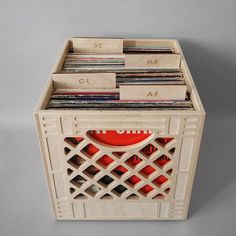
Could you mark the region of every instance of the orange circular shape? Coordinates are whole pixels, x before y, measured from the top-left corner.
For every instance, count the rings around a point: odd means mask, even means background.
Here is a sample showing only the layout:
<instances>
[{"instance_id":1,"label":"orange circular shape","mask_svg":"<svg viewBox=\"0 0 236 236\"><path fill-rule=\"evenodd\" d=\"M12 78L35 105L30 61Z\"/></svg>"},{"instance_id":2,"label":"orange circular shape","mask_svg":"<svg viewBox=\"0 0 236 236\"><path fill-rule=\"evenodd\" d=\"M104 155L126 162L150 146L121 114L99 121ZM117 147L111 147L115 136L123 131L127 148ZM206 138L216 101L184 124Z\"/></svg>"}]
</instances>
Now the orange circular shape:
<instances>
[{"instance_id":1,"label":"orange circular shape","mask_svg":"<svg viewBox=\"0 0 236 236\"><path fill-rule=\"evenodd\" d=\"M93 130L88 132L88 135L95 140L103 144L105 144L113 146L126 146L136 144L143 141L151 135L152 133L148 131L127 131L123 130L123 131L114 130L104 131L99 131Z\"/></svg>"}]
</instances>

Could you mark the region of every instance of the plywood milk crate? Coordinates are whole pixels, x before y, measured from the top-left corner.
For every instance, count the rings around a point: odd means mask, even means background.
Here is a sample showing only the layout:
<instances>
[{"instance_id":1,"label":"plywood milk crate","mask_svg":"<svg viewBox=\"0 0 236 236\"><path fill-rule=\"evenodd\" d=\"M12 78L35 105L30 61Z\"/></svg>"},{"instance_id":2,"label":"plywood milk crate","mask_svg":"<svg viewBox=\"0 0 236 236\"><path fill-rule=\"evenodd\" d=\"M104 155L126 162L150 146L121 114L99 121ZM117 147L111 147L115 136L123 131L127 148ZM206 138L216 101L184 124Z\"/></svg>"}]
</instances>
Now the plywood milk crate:
<instances>
[{"instance_id":1,"label":"plywood milk crate","mask_svg":"<svg viewBox=\"0 0 236 236\"><path fill-rule=\"evenodd\" d=\"M186 219L188 210L199 150L204 121L205 113L182 51L177 40L153 39L77 38L70 38L65 44L52 71L38 103L35 113L36 124L51 201L56 219L67 220L177 220ZM107 96L118 94L123 102L121 107L109 103L100 103L96 101L94 106L86 102L79 103L74 107L63 106L59 98L59 103L52 103L53 97L58 95L55 91L65 91L58 94L63 96L68 91L72 94L81 94L87 96L99 94L106 91ZM182 85L152 85L148 83L144 85L118 84L120 78L128 73L157 73L166 80L168 71L181 75ZM183 93L191 102L191 108L166 106L149 106L148 100L178 100L183 99ZM106 57L101 59L94 59L100 66L89 65L84 66L84 58L89 58L89 63L93 60L93 56ZM140 105L134 101L142 101L147 105ZM114 66L106 65L114 62L120 64ZM103 60L105 66L98 63ZM78 56L74 61L73 55ZM136 78L133 74L131 80ZM130 105L128 101L134 102Z\"/></svg>"}]
</instances>

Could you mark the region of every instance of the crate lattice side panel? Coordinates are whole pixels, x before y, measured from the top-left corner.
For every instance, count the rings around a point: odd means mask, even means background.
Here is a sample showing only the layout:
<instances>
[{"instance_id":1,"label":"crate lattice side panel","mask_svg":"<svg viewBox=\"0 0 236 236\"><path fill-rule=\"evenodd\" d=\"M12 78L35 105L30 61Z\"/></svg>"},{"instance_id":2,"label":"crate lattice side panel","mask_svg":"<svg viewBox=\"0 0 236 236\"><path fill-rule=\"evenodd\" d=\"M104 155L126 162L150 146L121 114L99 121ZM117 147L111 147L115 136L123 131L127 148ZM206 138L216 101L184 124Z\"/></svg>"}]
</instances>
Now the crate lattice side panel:
<instances>
[{"instance_id":1,"label":"crate lattice side panel","mask_svg":"<svg viewBox=\"0 0 236 236\"><path fill-rule=\"evenodd\" d=\"M182 115L166 116L153 118L153 116L135 118L131 115L126 115L124 121L117 122L118 116L111 116L110 124L100 116L88 121L86 114L77 116L53 115L39 115L43 141L45 165L55 212L58 219L182 219L186 217L197 153L197 144L199 140L200 130L202 119L200 115ZM127 130L136 131L138 126L142 130L152 131L149 137L137 144L129 146L112 147L101 143L95 140L90 136L91 130ZM102 160L106 157L106 165ZM135 180L135 184L131 180Z\"/></svg>"}]
</instances>

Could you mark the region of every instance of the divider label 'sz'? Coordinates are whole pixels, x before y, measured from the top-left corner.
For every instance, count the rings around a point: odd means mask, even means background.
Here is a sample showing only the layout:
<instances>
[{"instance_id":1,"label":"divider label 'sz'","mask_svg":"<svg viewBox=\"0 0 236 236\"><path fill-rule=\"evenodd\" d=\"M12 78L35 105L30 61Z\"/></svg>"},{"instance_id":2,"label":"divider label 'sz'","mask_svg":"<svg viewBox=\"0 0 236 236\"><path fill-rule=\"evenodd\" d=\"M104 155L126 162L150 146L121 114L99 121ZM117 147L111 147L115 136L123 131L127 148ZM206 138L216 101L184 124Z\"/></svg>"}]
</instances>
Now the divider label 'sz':
<instances>
[{"instance_id":1,"label":"divider label 'sz'","mask_svg":"<svg viewBox=\"0 0 236 236\"><path fill-rule=\"evenodd\" d=\"M98 42L96 43L94 43L94 48L102 48L103 46L103 44Z\"/></svg>"}]
</instances>

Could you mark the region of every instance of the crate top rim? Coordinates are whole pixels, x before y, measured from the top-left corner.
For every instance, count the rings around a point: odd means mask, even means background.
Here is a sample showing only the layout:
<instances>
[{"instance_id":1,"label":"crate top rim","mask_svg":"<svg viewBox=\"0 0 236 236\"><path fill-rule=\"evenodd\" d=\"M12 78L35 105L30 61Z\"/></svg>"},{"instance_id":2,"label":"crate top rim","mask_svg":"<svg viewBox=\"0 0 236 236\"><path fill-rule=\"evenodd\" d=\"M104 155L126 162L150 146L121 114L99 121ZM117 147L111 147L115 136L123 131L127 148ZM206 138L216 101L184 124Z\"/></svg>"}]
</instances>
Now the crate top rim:
<instances>
[{"instance_id":1,"label":"crate top rim","mask_svg":"<svg viewBox=\"0 0 236 236\"><path fill-rule=\"evenodd\" d=\"M185 115L189 116L190 115L204 115L205 117L205 111L199 110L154 110L156 109L150 110L102 110L78 110L74 109L70 110L47 110L39 109L41 110L36 109L34 113L34 114L47 115L51 115L49 114L55 115L59 114L62 115L91 114L102 114L102 112L105 116L107 114L111 115L112 114L116 115L125 114L138 114L136 115L143 114L147 114L152 115L154 114L166 116L169 115L174 116Z\"/></svg>"},{"instance_id":2,"label":"crate top rim","mask_svg":"<svg viewBox=\"0 0 236 236\"><path fill-rule=\"evenodd\" d=\"M176 38L127 38L111 37L78 37L74 36L74 37L67 38L66 41L74 39L79 39L77 38L85 39L89 38L94 39L115 39L130 40L134 40L139 41L143 40L148 41L178 41L176 42L180 41Z\"/></svg>"},{"instance_id":3,"label":"crate top rim","mask_svg":"<svg viewBox=\"0 0 236 236\"><path fill-rule=\"evenodd\" d=\"M110 37L78 37L74 36L74 37L67 38L65 41L65 43L70 43L74 41L72 40L81 39L114 39L119 39L125 41L123 42L130 41L135 41L140 42L138 41L155 42L162 42L171 43L176 44L174 45L178 48L179 52L177 53L183 55L183 53L180 47L179 46L179 39L175 38L128 38Z\"/></svg>"}]
</instances>

